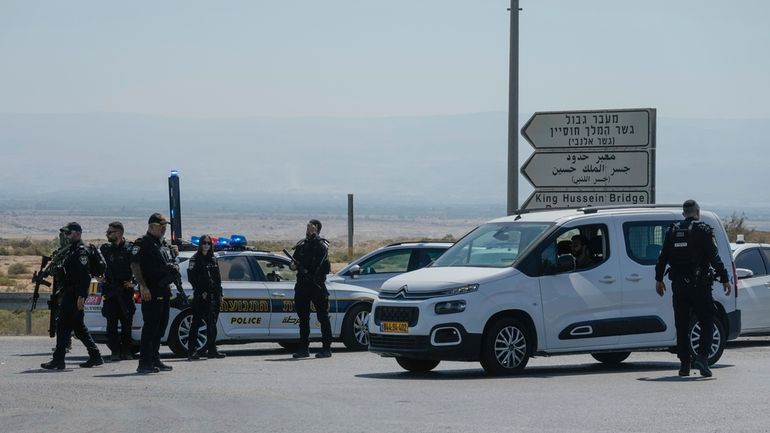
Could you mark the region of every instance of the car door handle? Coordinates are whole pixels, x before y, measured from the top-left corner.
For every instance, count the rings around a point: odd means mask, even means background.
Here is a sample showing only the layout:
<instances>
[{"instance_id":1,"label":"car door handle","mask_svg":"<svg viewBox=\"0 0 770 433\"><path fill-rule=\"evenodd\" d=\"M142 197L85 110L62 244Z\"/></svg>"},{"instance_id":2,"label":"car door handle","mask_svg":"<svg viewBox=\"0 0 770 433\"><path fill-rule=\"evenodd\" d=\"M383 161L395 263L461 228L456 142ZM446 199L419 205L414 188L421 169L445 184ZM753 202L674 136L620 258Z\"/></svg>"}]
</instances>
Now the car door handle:
<instances>
[{"instance_id":1,"label":"car door handle","mask_svg":"<svg viewBox=\"0 0 770 433\"><path fill-rule=\"evenodd\" d=\"M276 297L285 298L286 296L286 294L282 293L271 293L271 296Z\"/></svg>"},{"instance_id":2,"label":"car door handle","mask_svg":"<svg viewBox=\"0 0 770 433\"><path fill-rule=\"evenodd\" d=\"M630 281L636 282L642 280L642 277L637 274L631 274L626 277L627 280Z\"/></svg>"},{"instance_id":3,"label":"car door handle","mask_svg":"<svg viewBox=\"0 0 770 433\"><path fill-rule=\"evenodd\" d=\"M606 283L612 283L616 281L616 280L614 277L610 276L605 276L599 280L599 282Z\"/></svg>"}]
</instances>

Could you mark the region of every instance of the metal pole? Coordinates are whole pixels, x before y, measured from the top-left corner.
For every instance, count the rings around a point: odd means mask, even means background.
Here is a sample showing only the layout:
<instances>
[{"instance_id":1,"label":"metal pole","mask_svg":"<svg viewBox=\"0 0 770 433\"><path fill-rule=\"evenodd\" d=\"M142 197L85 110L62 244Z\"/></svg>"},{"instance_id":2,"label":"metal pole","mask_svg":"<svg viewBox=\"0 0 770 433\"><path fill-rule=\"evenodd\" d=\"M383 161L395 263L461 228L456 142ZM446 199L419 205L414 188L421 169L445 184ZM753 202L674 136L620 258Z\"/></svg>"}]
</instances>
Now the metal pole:
<instances>
[{"instance_id":1,"label":"metal pole","mask_svg":"<svg viewBox=\"0 0 770 433\"><path fill-rule=\"evenodd\" d=\"M352 260L353 254L353 238L354 234L353 203L353 194L348 194L348 261Z\"/></svg>"},{"instance_id":2,"label":"metal pole","mask_svg":"<svg viewBox=\"0 0 770 433\"><path fill-rule=\"evenodd\" d=\"M32 329L32 312L28 309L26 312L26 335L31 335Z\"/></svg>"},{"instance_id":3,"label":"metal pole","mask_svg":"<svg viewBox=\"0 0 770 433\"><path fill-rule=\"evenodd\" d=\"M509 76L509 106L508 129L508 174L507 197L507 214L511 216L518 208L518 180L519 172L518 149L518 99L519 95L518 76L518 60L519 6L519 0L511 0L510 17L510 53Z\"/></svg>"}]
</instances>

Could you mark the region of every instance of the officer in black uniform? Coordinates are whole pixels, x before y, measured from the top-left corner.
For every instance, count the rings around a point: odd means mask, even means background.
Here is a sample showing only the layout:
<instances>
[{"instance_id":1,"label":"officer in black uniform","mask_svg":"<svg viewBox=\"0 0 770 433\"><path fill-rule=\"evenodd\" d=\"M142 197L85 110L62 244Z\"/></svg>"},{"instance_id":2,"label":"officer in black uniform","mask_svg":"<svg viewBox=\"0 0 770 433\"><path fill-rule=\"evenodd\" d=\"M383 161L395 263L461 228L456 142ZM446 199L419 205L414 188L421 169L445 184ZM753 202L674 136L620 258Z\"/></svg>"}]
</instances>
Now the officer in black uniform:
<instances>
[{"instance_id":1,"label":"officer in black uniform","mask_svg":"<svg viewBox=\"0 0 770 433\"><path fill-rule=\"evenodd\" d=\"M88 296L91 277L89 270L89 256L86 248L81 240L82 228L77 222L71 222L60 229L69 242L69 249L68 254L62 265L61 272L57 277L61 282L61 305L56 324L57 341L52 361L40 365L45 369L56 369L61 370L65 368L64 360L67 346L71 343L71 335L73 331L78 339L83 343L89 353L89 359L80 365L83 369L104 364L101 355L84 322L84 310L85 300Z\"/></svg>"},{"instance_id":2,"label":"officer in black uniform","mask_svg":"<svg viewBox=\"0 0 770 433\"><path fill-rule=\"evenodd\" d=\"M133 315L136 309L133 298L135 285L131 268L131 254L133 243L126 241L124 237L124 225L118 221L109 223L106 235L109 242L100 246L100 251L106 262L105 278L102 284L103 305L101 314L107 319L107 328L108 346L112 353L110 357L110 362L116 362L122 360L133 359L131 348L133 344L131 335ZM121 333L118 332L118 323L120 323Z\"/></svg>"},{"instance_id":3,"label":"officer in black uniform","mask_svg":"<svg viewBox=\"0 0 770 433\"><path fill-rule=\"evenodd\" d=\"M664 273L666 266L670 266L668 272L672 287L672 295L677 337L677 353L681 363L679 376L689 376L691 363L689 336L691 310L698 319L701 328L698 352L692 364L699 369L702 376L707 377L712 376L708 361L709 350L712 342L715 308L712 293L712 286L714 279L714 271L719 277L726 295L731 292L731 287L726 269L719 256L712 228L706 223L699 221L699 205L693 200L688 200L683 203L684 221L672 225L667 232L655 270L656 290L661 297L665 292Z\"/></svg>"},{"instance_id":4,"label":"officer in black uniform","mask_svg":"<svg viewBox=\"0 0 770 433\"><path fill-rule=\"evenodd\" d=\"M171 371L172 367L160 361L159 351L162 338L168 325L171 293L170 286L177 277L179 272L174 259L177 252L176 246L169 246L163 237L169 222L161 213L155 213L149 217L147 233L141 238L136 241L132 248L131 268L134 276L140 285L141 305L144 324L142 329L140 347L140 355L137 373L155 373L159 371Z\"/></svg>"},{"instance_id":5,"label":"officer in black uniform","mask_svg":"<svg viewBox=\"0 0 770 433\"><path fill-rule=\"evenodd\" d=\"M192 318L188 342L188 360L196 360L201 358L198 352L198 333L201 322L205 319L207 326L207 344L208 358L224 358L225 354L218 351L216 347L217 323L223 294L219 267L213 252L212 238L208 235L202 235L200 240L197 252L190 258L187 272L189 281L193 287Z\"/></svg>"},{"instance_id":6,"label":"officer in black uniform","mask_svg":"<svg viewBox=\"0 0 770 433\"><path fill-rule=\"evenodd\" d=\"M322 338L322 350L316 354L316 358L326 358L331 357L331 342L332 338L329 314L328 292L325 285L326 276L330 271L330 263L328 257L328 241L319 236L322 225L317 219L312 219L307 223L306 237L295 245L293 254L294 262L290 265L291 269L298 271L295 287L295 307L299 318L300 338L300 345L297 352L293 354L293 358L305 358L309 356L309 339L310 329L309 322L311 301L315 308L318 320L321 326Z\"/></svg>"}]
</instances>

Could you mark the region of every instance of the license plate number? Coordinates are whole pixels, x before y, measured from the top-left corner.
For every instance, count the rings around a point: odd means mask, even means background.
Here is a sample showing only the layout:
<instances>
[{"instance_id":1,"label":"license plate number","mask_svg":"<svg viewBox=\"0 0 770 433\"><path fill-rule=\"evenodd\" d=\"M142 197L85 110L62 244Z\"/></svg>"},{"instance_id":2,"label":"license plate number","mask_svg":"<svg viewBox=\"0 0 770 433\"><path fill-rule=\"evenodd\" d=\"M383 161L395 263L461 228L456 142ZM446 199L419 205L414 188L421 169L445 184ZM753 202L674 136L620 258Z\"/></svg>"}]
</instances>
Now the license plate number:
<instances>
[{"instance_id":1,"label":"license plate number","mask_svg":"<svg viewBox=\"0 0 770 433\"><path fill-rule=\"evenodd\" d=\"M382 322L382 332L399 333L408 333L408 322Z\"/></svg>"}]
</instances>

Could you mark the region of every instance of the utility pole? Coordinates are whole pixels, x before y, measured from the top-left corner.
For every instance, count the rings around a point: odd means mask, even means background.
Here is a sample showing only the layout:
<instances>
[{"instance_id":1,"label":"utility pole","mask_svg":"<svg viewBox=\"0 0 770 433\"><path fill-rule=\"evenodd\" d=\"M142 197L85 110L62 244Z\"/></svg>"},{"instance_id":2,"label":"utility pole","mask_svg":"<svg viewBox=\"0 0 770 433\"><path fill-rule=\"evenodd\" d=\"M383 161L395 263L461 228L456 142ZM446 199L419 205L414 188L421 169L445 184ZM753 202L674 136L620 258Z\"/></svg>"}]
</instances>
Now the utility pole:
<instances>
[{"instance_id":1,"label":"utility pole","mask_svg":"<svg viewBox=\"0 0 770 433\"><path fill-rule=\"evenodd\" d=\"M507 214L511 216L518 208L518 180L519 172L518 149L518 141L519 129L518 125L519 73L519 56L518 47L519 43L518 39L519 29L519 0L511 0L510 15L510 51L509 74L509 106L508 129L508 153Z\"/></svg>"}]
</instances>

